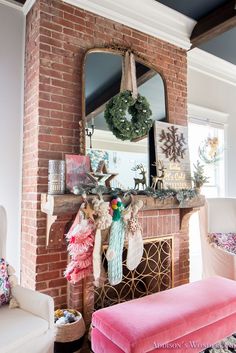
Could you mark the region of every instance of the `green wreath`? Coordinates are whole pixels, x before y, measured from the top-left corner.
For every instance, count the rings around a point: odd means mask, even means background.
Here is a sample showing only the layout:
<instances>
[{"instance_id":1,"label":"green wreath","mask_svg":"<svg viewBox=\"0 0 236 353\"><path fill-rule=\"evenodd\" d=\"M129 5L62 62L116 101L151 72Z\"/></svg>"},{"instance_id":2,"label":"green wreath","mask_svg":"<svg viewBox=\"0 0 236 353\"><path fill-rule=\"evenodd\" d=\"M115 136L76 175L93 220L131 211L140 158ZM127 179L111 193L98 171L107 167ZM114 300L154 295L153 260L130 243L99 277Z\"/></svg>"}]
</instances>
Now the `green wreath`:
<instances>
[{"instance_id":1,"label":"green wreath","mask_svg":"<svg viewBox=\"0 0 236 353\"><path fill-rule=\"evenodd\" d=\"M133 99L131 91L126 90L115 96L107 103L105 110L104 116L109 128L116 137L122 140L134 140L139 139L147 135L153 123L152 119L150 117L152 113L150 106L146 98L138 94L137 99ZM131 121L126 120L126 111L132 116Z\"/></svg>"},{"instance_id":2,"label":"green wreath","mask_svg":"<svg viewBox=\"0 0 236 353\"><path fill-rule=\"evenodd\" d=\"M208 152L208 147L207 140L203 140L198 149L198 153L201 160L206 164L214 164L221 160L222 158L223 149L218 147L217 150L216 154L214 156L210 156Z\"/></svg>"}]
</instances>

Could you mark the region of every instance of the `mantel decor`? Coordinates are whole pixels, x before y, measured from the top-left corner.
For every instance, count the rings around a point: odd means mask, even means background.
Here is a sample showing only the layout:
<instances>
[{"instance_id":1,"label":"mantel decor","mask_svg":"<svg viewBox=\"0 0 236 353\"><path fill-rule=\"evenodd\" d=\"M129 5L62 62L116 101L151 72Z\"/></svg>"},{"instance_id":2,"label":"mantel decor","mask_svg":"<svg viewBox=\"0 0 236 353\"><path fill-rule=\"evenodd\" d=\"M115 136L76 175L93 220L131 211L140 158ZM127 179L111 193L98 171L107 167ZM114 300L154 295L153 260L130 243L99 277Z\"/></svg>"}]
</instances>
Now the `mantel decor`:
<instances>
[{"instance_id":1,"label":"mantel decor","mask_svg":"<svg viewBox=\"0 0 236 353\"><path fill-rule=\"evenodd\" d=\"M89 156L80 155L72 154L66 154L65 156L66 170L66 186L67 192L73 192L74 188L76 187L76 189L80 185L87 184L91 182L90 178L89 178L88 174L91 170L91 167L90 160Z\"/></svg>"},{"instance_id":2,"label":"mantel decor","mask_svg":"<svg viewBox=\"0 0 236 353\"><path fill-rule=\"evenodd\" d=\"M191 188L191 176L189 156L188 145L188 131L186 126L179 125L166 123L158 121L155 121L155 148L156 160L162 160L163 169L165 172L164 182L165 188L169 188L178 190L183 189L187 189Z\"/></svg>"},{"instance_id":3,"label":"mantel decor","mask_svg":"<svg viewBox=\"0 0 236 353\"><path fill-rule=\"evenodd\" d=\"M204 168L204 166L200 164L199 160L197 160L196 164L193 165L193 167L194 167L192 180L194 185L195 190L200 193L200 190L203 185L208 182L209 178L205 175Z\"/></svg>"},{"instance_id":4,"label":"mantel decor","mask_svg":"<svg viewBox=\"0 0 236 353\"><path fill-rule=\"evenodd\" d=\"M48 167L48 193L51 194L64 194L65 192L65 161L63 160L49 160Z\"/></svg>"},{"instance_id":5,"label":"mantel decor","mask_svg":"<svg viewBox=\"0 0 236 353\"><path fill-rule=\"evenodd\" d=\"M104 201L111 201L112 197L116 195L120 196L125 206L129 205L132 196L133 200L141 200L143 204L142 210L163 209L183 209L183 213L187 209L198 208L205 205L205 198L203 195L199 195L195 189L189 189L175 190L171 189L155 190L148 188L142 191L130 190L125 192L119 189L108 189L102 186L99 186L95 188L86 188L87 200L90 201L96 196L102 195ZM64 236L64 225L72 220L83 202L85 189L81 189L79 195L68 194L62 195L55 195L41 194L41 211L47 214L47 246L53 246L62 244L62 240Z\"/></svg>"}]
</instances>

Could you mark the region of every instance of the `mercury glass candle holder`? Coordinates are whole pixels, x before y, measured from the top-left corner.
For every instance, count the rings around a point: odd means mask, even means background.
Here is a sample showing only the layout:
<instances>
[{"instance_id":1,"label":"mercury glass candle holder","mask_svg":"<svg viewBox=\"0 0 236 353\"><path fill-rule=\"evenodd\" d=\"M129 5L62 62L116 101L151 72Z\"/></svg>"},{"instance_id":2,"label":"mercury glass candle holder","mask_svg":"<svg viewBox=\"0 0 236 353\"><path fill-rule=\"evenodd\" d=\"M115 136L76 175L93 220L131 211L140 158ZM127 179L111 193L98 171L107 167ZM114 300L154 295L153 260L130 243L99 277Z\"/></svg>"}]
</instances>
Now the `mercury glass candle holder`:
<instances>
[{"instance_id":1,"label":"mercury glass candle holder","mask_svg":"<svg viewBox=\"0 0 236 353\"><path fill-rule=\"evenodd\" d=\"M48 194L64 194L65 192L65 161L63 160L49 160L48 169Z\"/></svg>"}]
</instances>

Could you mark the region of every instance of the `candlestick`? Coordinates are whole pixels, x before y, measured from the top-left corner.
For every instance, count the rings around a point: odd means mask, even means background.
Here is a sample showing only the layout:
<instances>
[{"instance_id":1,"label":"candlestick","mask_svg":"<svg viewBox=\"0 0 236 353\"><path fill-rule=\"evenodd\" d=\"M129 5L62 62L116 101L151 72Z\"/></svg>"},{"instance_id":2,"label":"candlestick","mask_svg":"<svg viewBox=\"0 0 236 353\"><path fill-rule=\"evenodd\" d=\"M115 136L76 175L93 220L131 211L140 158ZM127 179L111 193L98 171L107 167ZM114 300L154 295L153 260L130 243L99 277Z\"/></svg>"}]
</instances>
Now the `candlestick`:
<instances>
[{"instance_id":1,"label":"candlestick","mask_svg":"<svg viewBox=\"0 0 236 353\"><path fill-rule=\"evenodd\" d=\"M85 133L86 131L86 136L88 136L90 141L90 148L92 148L92 136L94 133L95 128L94 123L94 118L92 118L91 125L90 129L86 120L86 122Z\"/></svg>"}]
</instances>

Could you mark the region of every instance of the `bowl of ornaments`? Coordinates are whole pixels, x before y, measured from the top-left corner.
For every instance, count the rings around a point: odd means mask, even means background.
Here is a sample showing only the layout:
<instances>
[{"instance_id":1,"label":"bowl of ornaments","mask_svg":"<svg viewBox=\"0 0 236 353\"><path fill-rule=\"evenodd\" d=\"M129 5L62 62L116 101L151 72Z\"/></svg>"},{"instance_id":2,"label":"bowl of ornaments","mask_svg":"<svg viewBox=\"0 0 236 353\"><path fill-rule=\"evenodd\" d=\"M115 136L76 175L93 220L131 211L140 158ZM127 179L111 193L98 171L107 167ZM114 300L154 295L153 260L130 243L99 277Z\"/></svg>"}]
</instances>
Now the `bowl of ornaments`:
<instances>
[{"instance_id":1,"label":"bowl of ornaments","mask_svg":"<svg viewBox=\"0 0 236 353\"><path fill-rule=\"evenodd\" d=\"M61 348L66 348L65 345L69 346L73 346L77 345L80 349L81 347L83 338L86 330L84 321L82 315L79 311L72 309L59 309L54 312L54 317L55 339L55 347L54 352L62 352Z\"/></svg>"}]
</instances>

